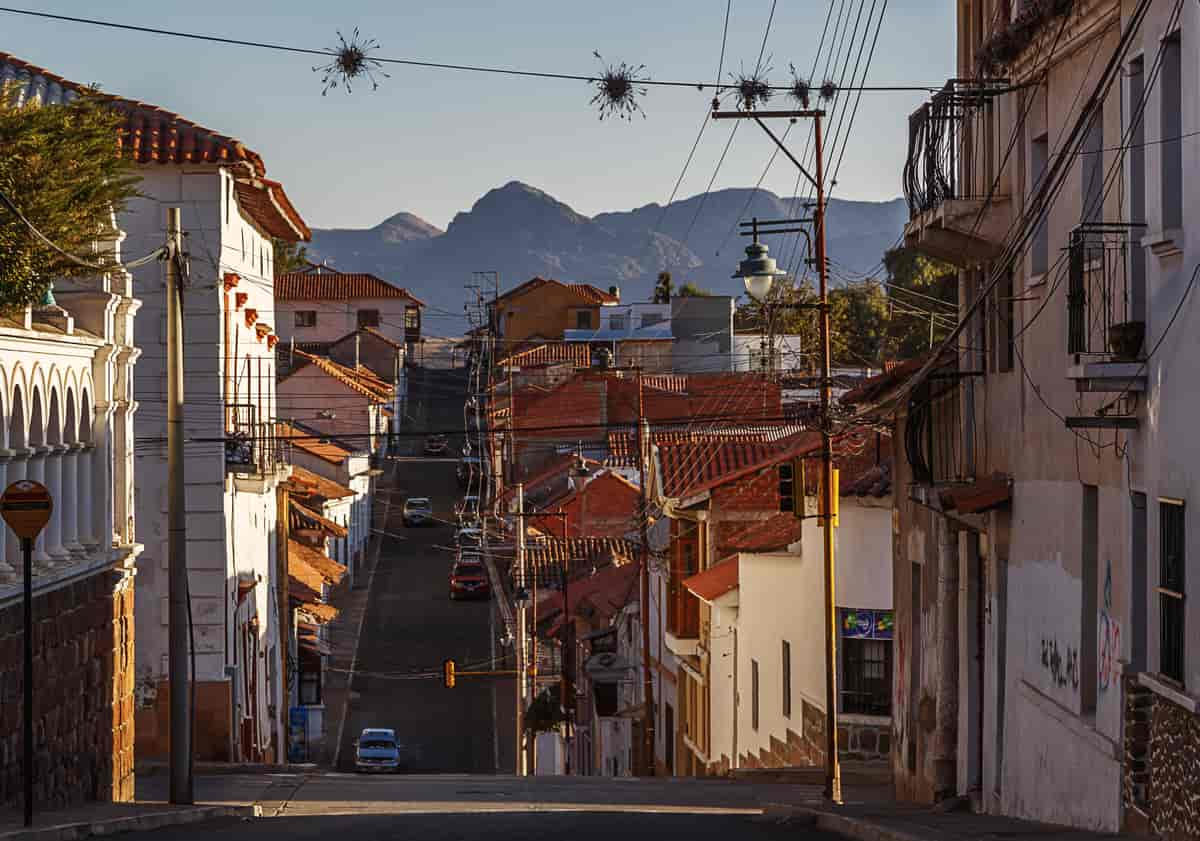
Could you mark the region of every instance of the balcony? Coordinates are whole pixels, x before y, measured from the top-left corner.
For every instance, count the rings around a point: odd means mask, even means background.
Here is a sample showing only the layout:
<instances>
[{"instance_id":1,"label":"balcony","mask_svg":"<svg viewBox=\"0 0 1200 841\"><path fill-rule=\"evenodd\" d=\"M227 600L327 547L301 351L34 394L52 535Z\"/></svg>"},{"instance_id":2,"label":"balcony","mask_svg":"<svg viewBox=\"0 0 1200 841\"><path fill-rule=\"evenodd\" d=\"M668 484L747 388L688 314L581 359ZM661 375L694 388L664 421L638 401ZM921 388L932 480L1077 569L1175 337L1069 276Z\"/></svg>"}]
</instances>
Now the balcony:
<instances>
[{"instance_id":1,"label":"balcony","mask_svg":"<svg viewBox=\"0 0 1200 841\"><path fill-rule=\"evenodd\" d=\"M1004 89L1003 81L964 82L954 79L910 116L908 155L903 174L905 196L911 217L905 228L905 244L933 258L961 268L993 259L1002 253L1004 236L1009 224L1009 196L989 194L995 177L992 170L997 132L993 115L993 100Z\"/></svg>"},{"instance_id":2,"label":"balcony","mask_svg":"<svg viewBox=\"0 0 1200 841\"><path fill-rule=\"evenodd\" d=\"M700 613L700 600L683 586L679 577L673 574L668 586L668 592L666 608L666 624L665 645L677 656L690 656L697 654L699 643Z\"/></svg>"},{"instance_id":3,"label":"balcony","mask_svg":"<svg viewBox=\"0 0 1200 841\"><path fill-rule=\"evenodd\" d=\"M971 426L963 422L962 400L964 389L973 387L972 383L960 383L964 377L955 370L956 366L947 366L935 371L910 396L904 432L904 447L915 485L910 495L916 501L930 505L938 497L929 493L930 488L964 484L974 480L974 438L967 433Z\"/></svg>"},{"instance_id":4,"label":"balcony","mask_svg":"<svg viewBox=\"0 0 1200 841\"><path fill-rule=\"evenodd\" d=\"M1068 325L1067 350L1071 357L1067 377L1074 380L1079 391L1130 394L1145 391L1147 380L1144 358L1145 324L1140 315L1141 301L1135 301L1130 280L1131 261L1141 256L1129 244L1140 226L1123 223L1085 223L1072 231L1069 248Z\"/></svg>"},{"instance_id":5,"label":"balcony","mask_svg":"<svg viewBox=\"0 0 1200 841\"><path fill-rule=\"evenodd\" d=\"M258 406L251 404L233 404L226 407L226 430L224 446L226 472L240 476L263 477L271 475L279 468L287 464L281 441L275 433L273 424L258 420Z\"/></svg>"}]
</instances>

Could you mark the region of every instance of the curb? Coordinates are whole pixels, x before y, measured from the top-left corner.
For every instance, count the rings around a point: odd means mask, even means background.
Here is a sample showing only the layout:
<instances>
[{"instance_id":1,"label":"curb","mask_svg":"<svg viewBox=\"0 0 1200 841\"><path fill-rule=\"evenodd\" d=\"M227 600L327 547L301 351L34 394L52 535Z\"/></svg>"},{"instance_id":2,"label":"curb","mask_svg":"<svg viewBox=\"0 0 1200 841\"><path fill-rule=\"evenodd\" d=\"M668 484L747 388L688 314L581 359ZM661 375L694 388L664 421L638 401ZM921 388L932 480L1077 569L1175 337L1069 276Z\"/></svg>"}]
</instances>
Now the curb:
<instances>
[{"instance_id":1,"label":"curb","mask_svg":"<svg viewBox=\"0 0 1200 841\"><path fill-rule=\"evenodd\" d=\"M302 774L317 770L319 766L315 763L289 763L283 764L245 763L197 762L195 766L195 776L250 774L272 774L285 773ZM135 765L135 773L140 776L154 776L168 771L169 764L159 761L144 761ZM0 839L5 838L0 834Z\"/></svg>"},{"instance_id":2,"label":"curb","mask_svg":"<svg viewBox=\"0 0 1200 841\"><path fill-rule=\"evenodd\" d=\"M796 806L773 806L768 804L764 811L763 818L767 820L794 821L824 831L860 841L925 841L920 837L909 833L891 829L867 820L836 814L819 809Z\"/></svg>"},{"instance_id":3,"label":"curb","mask_svg":"<svg viewBox=\"0 0 1200 841\"><path fill-rule=\"evenodd\" d=\"M155 830L163 827L189 824L230 817L239 817L245 819L261 817L261 808L256 805L218 805L143 814L92 821L84 821L0 833L0 841L63 841L130 832Z\"/></svg>"}]
</instances>

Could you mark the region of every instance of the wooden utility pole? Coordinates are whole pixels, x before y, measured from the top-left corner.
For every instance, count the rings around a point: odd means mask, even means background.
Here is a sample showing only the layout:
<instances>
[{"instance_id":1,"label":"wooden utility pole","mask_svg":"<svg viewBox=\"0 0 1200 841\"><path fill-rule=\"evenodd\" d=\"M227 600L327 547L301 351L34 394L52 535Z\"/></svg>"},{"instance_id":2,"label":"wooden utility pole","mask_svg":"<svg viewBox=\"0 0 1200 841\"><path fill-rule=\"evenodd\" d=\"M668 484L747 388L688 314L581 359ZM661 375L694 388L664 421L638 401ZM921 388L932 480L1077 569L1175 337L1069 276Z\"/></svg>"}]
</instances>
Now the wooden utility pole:
<instances>
[{"instance_id":1,"label":"wooden utility pole","mask_svg":"<svg viewBox=\"0 0 1200 841\"><path fill-rule=\"evenodd\" d=\"M185 507L184 414L183 292L180 268L183 256L180 208L167 209L168 250L167 265L167 365L168 395L167 411L168 487L169 653L170 708L169 797L172 804L192 804L194 800L192 767L191 722L192 713L189 671L189 621L186 512Z\"/></svg>"},{"instance_id":2,"label":"wooden utility pole","mask_svg":"<svg viewBox=\"0 0 1200 841\"><path fill-rule=\"evenodd\" d=\"M516 486L516 494L518 506L517 515L516 558L518 593L521 597L517 602L514 648L516 660L516 729L515 770L516 776L525 776L527 772L525 741L525 725L524 721L526 673L525 652L525 627L526 619L524 590L526 586L524 497L523 485L519 482Z\"/></svg>"},{"instance_id":3,"label":"wooden utility pole","mask_svg":"<svg viewBox=\"0 0 1200 841\"><path fill-rule=\"evenodd\" d=\"M644 694L643 725L643 748L644 772L646 776L655 776L655 720L649 625L650 621L650 588L649 565L648 524L649 499L646 476L647 446L645 424L642 374L640 366L636 371L638 399L638 429L637 436L641 510L639 514L640 542L640 620L642 635L642 650Z\"/></svg>"},{"instance_id":4,"label":"wooden utility pole","mask_svg":"<svg viewBox=\"0 0 1200 841\"><path fill-rule=\"evenodd\" d=\"M820 419L822 468L821 509L820 516L823 524L826 696L826 772L824 796L836 804L841 802L840 768L838 758L837 721L837 635L834 520L834 482L831 407L832 399L831 347L825 226L825 205L822 121L824 111L807 109L798 111L712 111L713 119L753 119L815 188L816 202L813 215L815 260L819 279L819 316L821 352ZM811 174L764 122L764 118L812 118L814 125L815 173Z\"/></svg>"}]
</instances>

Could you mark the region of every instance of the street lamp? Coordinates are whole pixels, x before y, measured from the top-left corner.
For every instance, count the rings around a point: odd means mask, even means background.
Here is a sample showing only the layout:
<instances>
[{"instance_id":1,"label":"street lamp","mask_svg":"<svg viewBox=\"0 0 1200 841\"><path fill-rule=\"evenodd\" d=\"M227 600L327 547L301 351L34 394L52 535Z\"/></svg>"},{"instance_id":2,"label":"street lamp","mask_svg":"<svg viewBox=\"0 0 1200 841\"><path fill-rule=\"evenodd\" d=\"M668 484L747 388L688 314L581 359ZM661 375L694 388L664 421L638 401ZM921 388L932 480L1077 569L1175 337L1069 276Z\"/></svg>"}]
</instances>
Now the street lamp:
<instances>
[{"instance_id":1,"label":"street lamp","mask_svg":"<svg viewBox=\"0 0 1200 841\"><path fill-rule=\"evenodd\" d=\"M746 249L746 259L740 261L738 271L731 277L743 279L746 290L752 299L761 303L766 299L776 278L786 277L786 272L779 270L775 259L769 256L767 246L758 240L757 219L754 219L753 242Z\"/></svg>"}]
</instances>

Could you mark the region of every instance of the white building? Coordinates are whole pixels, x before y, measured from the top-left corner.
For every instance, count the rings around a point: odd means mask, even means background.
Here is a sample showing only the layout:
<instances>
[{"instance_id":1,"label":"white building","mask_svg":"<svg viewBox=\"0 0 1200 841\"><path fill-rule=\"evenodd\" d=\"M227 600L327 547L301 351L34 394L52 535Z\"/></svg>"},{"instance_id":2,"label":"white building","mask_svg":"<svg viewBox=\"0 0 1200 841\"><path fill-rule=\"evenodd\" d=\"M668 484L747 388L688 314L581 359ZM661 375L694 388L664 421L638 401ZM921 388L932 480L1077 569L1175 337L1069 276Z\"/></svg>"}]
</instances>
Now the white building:
<instances>
[{"instance_id":1,"label":"white building","mask_svg":"<svg viewBox=\"0 0 1200 841\"><path fill-rule=\"evenodd\" d=\"M180 207L191 267L184 294L184 370L189 587L196 645L196 749L199 760L269 760L281 756L286 705L283 682L280 606L285 586L278 543L276 486L288 471L275 436L275 356L272 237L296 242L310 235L279 184L266 179L263 159L233 138L213 132L156 107L117 98L113 104L128 115L122 141L139 163L140 193L119 220L128 232L127 249L143 253L165 243L167 208ZM167 687L167 592L166 329L163 266L152 264L134 272L135 289L145 302L137 321L144 362L139 368L134 389L141 407L138 417L137 507L145 553L139 569L137 655L139 681ZM140 756L164 756L167 749L167 693L149 693L137 720Z\"/></svg>"}]
</instances>

